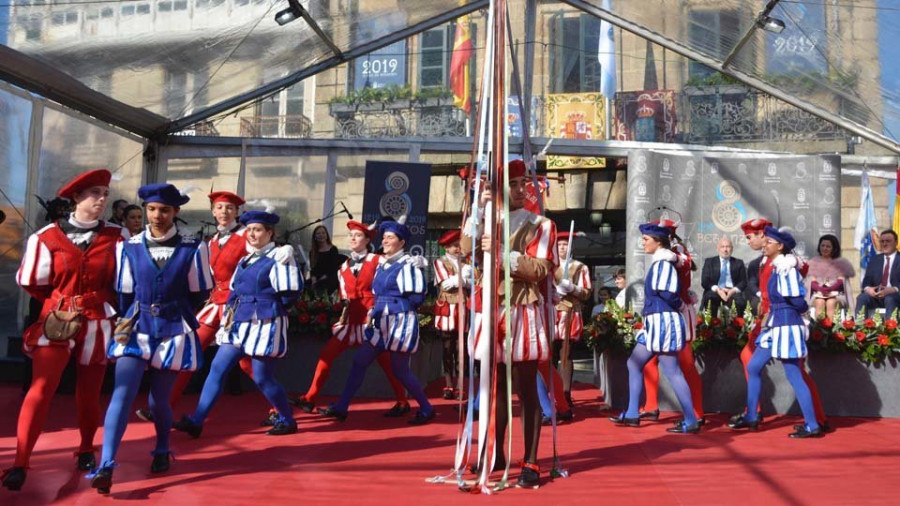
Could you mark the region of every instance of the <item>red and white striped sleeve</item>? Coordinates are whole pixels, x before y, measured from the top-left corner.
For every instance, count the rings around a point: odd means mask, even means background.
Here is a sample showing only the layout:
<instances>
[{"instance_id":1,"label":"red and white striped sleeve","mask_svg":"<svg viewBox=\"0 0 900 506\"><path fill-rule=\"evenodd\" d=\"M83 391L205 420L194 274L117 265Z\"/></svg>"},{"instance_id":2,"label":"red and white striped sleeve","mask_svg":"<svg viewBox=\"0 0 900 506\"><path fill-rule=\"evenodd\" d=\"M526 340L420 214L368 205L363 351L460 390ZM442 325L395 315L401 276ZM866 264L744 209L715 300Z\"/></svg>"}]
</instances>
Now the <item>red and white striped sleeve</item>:
<instances>
[{"instance_id":1,"label":"red and white striped sleeve","mask_svg":"<svg viewBox=\"0 0 900 506\"><path fill-rule=\"evenodd\" d=\"M349 269L349 264L350 260L348 258L341 266L338 271L337 275L339 283L339 291L341 300L348 300L349 298L346 287L345 278L346 271Z\"/></svg>"},{"instance_id":2,"label":"red and white striped sleeve","mask_svg":"<svg viewBox=\"0 0 900 506\"><path fill-rule=\"evenodd\" d=\"M31 295L40 300L46 298L52 289L51 283L53 262L52 255L49 249L40 238L40 232L32 235L28 239L22 261L16 276L17 283Z\"/></svg>"},{"instance_id":3,"label":"red and white striped sleeve","mask_svg":"<svg viewBox=\"0 0 900 506\"><path fill-rule=\"evenodd\" d=\"M557 235L555 222L548 219L542 219L535 236L526 248L526 254L534 258L551 261L554 266L559 267L559 261L556 249L556 235Z\"/></svg>"},{"instance_id":4,"label":"red and white striped sleeve","mask_svg":"<svg viewBox=\"0 0 900 506\"><path fill-rule=\"evenodd\" d=\"M585 264L579 271L575 284L581 289L583 293L592 293L592 283L589 271L591 270Z\"/></svg>"},{"instance_id":5,"label":"red and white striped sleeve","mask_svg":"<svg viewBox=\"0 0 900 506\"><path fill-rule=\"evenodd\" d=\"M434 284L439 285L451 276L443 262L439 258L433 261L433 268L435 273L434 278Z\"/></svg>"}]
</instances>

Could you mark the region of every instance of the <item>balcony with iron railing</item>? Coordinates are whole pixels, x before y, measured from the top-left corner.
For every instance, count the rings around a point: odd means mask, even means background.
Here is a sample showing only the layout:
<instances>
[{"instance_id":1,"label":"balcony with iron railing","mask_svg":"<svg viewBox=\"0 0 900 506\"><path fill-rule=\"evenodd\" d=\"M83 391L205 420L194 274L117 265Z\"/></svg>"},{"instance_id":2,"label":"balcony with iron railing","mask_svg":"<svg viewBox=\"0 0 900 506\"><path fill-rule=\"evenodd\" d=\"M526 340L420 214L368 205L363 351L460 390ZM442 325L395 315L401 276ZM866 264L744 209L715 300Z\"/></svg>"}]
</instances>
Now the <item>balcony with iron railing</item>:
<instances>
[{"instance_id":1,"label":"balcony with iron railing","mask_svg":"<svg viewBox=\"0 0 900 506\"><path fill-rule=\"evenodd\" d=\"M240 137L285 138L310 138L312 135L312 123L310 119L303 115L285 115L281 116L249 116L241 117L240 124Z\"/></svg>"}]
</instances>

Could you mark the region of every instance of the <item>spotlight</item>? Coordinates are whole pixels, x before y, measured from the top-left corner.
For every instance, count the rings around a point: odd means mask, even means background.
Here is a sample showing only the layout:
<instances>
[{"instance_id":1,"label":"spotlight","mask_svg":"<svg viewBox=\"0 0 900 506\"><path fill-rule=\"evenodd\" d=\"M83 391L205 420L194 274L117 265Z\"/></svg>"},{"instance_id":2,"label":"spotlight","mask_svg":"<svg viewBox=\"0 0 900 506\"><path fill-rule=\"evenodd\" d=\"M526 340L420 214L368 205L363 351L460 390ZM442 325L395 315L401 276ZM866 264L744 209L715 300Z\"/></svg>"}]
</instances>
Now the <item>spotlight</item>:
<instances>
[{"instance_id":1,"label":"spotlight","mask_svg":"<svg viewBox=\"0 0 900 506\"><path fill-rule=\"evenodd\" d=\"M772 33L779 34L785 29L786 25L782 20L768 16L769 15L763 15L758 18L757 23L758 27L764 30Z\"/></svg>"},{"instance_id":2,"label":"spotlight","mask_svg":"<svg viewBox=\"0 0 900 506\"><path fill-rule=\"evenodd\" d=\"M302 16L302 8L296 0L288 0L289 6L288 8L278 12L275 16L275 20L278 25L283 26L293 21Z\"/></svg>"}]
</instances>

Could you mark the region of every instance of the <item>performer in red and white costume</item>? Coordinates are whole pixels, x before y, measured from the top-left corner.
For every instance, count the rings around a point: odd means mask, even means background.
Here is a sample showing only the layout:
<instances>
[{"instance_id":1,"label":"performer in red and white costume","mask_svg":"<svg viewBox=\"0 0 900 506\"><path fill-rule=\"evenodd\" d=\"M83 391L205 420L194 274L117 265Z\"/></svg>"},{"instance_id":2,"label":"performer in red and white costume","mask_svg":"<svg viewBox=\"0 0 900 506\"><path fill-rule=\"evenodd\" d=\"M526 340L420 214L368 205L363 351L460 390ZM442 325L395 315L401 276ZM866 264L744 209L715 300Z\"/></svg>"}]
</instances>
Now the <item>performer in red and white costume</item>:
<instances>
[{"instance_id":1,"label":"performer in red and white costume","mask_svg":"<svg viewBox=\"0 0 900 506\"><path fill-rule=\"evenodd\" d=\"M23 259L16 278L19 285L43 305L38 320L24 331L24 351L33 359L32 382L19 414L15 466L4 473L3 485L12 490L19 490L24 483L31 453L44 425L52 398L71 355L75 356L77 367L76 394L77 416L81 439L76 455L78 469L89 470L95 467L93 440L100 420L100 390L107 365L106 346L113 334L116 311L115 283L116 245L130 236L124 228L100 220L107 206L111 173L101 168L80 175L63 187L57 195L75 201L75 210L69 218L49 225L29 237ZM80 328L69 337L65 332L54 331L54 312L79 313Z\"/></svg>"},{"instance_id":2,"label":"performer in red and white costume","mask_svg":"<svg viewBox=\"0 0 900 506\"><path fill-rule=\"evenodd\" d=\"M460 238L461 234L459 229L445 232L437 242L445 249L445 254L433 261L434 276L434 283L438 288L438 294L434 309L434 324L442 342L442 359L445 384L443 391L443 399L453 399L460 393L456 390L459 355L457 334L459 318L459 285L464 285L463 297L467 297L467 284L469 280L461 275L465 264L461 254ZM465 310L462 317L465 318Z\"/></svg>"},{"instance_id":3,"label":"performer in red and white costume","mask_svg":"<svg viewBox=\"0 0 900 506\"><path fill-rule=\"evenodd\" d=\"M564 274L562 264L557 269L554 276L557 294L560 299L556 306L556 327L554 347L554 353L560 360L560 370L563 381L563 389L566 400L571 404L571 388L573 373L573 365L568 347L563 345L564 340L575 341L579 341L583 330L582 304L592 296L592 286L589 269L586 265L572 258L569 265L568 272ZM569 232L557 233L557 252L560 259L564 259L568 253L571 239Z\"/></svg>"},{"instance_id":4,"label":"performer in red and white costume","mask_svg":"<svg viewBox=\"0 0 900 506\"><path fill-rule=\"evenodd\" d=\"M349 232L348 237L352 255L341 265L338 275L340 296L344 304L344 309L339 321L332 327L332 336L321 351L314 377L308 391L303 395L290 402L308 413L313 412L318 394L330 374L330 368L334 360L347 349L359 346L365 339L364 332L368 319L368 313L376 303L372 290L372 283L382 256L369 252L369 245L375 234L375 228L356 221L350 220L347 225ZM384 415L390 417L399 417L410 411L405 389L392 373L390 363L390 354L384 353L378 355L377 361L387 376L398 402Z\"/></svg>"}]
</instances>

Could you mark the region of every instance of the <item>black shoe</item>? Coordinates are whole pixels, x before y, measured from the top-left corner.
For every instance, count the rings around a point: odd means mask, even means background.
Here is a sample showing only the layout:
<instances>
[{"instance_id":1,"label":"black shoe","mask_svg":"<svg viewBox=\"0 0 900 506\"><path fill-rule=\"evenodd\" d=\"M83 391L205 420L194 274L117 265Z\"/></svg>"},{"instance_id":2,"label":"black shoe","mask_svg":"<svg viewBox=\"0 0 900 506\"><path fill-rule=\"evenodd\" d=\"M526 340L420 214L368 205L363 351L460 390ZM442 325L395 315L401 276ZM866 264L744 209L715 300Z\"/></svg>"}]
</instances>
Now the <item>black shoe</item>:
<instances>
[{"instance_id":1,"label":"black shoe","mask_svg":"<svg viewBox=\"0 0 900 506\"><path fill-rule=\"evenodd\" d=\"M110 466L109 468L102 468L97 471L91 479L90 487L97 489L98 494L109 494L111 490L113 470Z\"/></svg>"},{"instance_id":2,"label":"black shoe","mask_svg":"<svg viewBox=\"0 0 900 506\"><path fill-rule=\"evenodd\" d=\"M557 421L560 422L570 422L574 420L574 414L572 410L571 409L563 413L557 413Z\"/></svg>"},{"instance_id":3,"label":"black shoe","mask_svg":"<svg viewBox=\"0 0 900 506\"><path fill-rule=\"evenodd\" d=\"M152 413L149 409L145 408L140 408L135 411L136 416L140 419L146 422L150 422L150 423L154 422L154 417Z\"/></svg>"},{"instance_id":4,"label":"black shoe","mask_svg":"<svg viewBox=\"0 0 900 506\"><path fill-rule=\"evenodd\" d=\"M276 409L270 409L265 419L260 422L260 426L267 427L265 426L271 427L275 425L279 418L279 415Z\"/></svg>"},{"instance_id":5,"label":"black shoe","mask_svg":"<svg viewBox=\"0 0 900 506\"><path fill-rule=\"evenodd\" d=\"M520 488L537 489L540 485L540 475L538 470L534 469L528 464L524 464L515 487Z\"/></svg>"},{"instance_id":6,"label":"black shoe","mask_svg":"<svg viewBox=\"0 0 900 506\"><path fill-rule=\"evenodd\" d=\"M574 403L571 396L571 392L569 391L564 391L564 396L569 406L574 406Z\"/></svg>"},{"instance_id":7,"label":"black shoe","mask_svg":"<svg viewBox=\"0 0 900 506\"><path fill-rule=\"evenodd\" d=\"M338 421L343 422L347 419L348 413L344 413L334 410L333 406L329 406L325 408L317 408L317 413L325 417L334 418Z\"/></svg>"},{"instance_id":8,"label":"black shoe","mask_svg":"<svg viewBox=\"0 0 900 506\"><path fill-rule=\"evenodd\" d=\"M3 473L2 485L11 491L19 491L25 483L27 475L25 468L21 467L14 467L7 470Z\"/></svg>"},{"instance_id":9,"label":"black shoe","mask_svg":"<svg viewBox=\"0 0 900 506\"><path fill-rule=\"evenodd\" d=\"M289 399L289 403L294 406L307 413L313 413L315 410L315 404L307 400L304 396L300 396L293 399Z\"/></svg>"},{"instance_id":10,"label":"black shoe","mask_svg":"<svg viewBox=\"0 0 900 506\"><path fill-rule=\"evenodd\" d=\"M394 418L403 416L410 412L411 410L409 403L402 404L397 402L391 409L384 413L384 417L390 417Z\"/></svg>"},{"instance_id":11,"label":"black shoe","mask_svg":"<svg viewBox=\"0 0 900 506\"><path fill-rule=\"evenodd\" d=\"M824 433L834 432L834 430L827 421L818 424ZM804 424L798 424L793 426L794 431L798 431L806 427Z\"/></svg>"},{"instance_id":12,"label":"black shoe","mask_svg":"<svg viewBox=\"0 0 900 506\"><path fill-rule=\"evenodd\" d=\"M195 423L193 420L186 415L183 415L181 419L173 424L173 426L176 430L187 433L191 438L199 438L203 430L203 426Z\"/></svg>"},{"instance_id":13,"label":"black shoe","mask_svg":"<svg viewBox=\"0 0 900 506\"><path fill-rule=\"evenodd\" d=\"M429 413L425 415L420 409L416 414L414 418L408 420L408 424L413 425L423 425L434 419L436 415L436 411L433 410Z\"/></svg>"},{"instance_id":14,"label":"black shoe","mask_svg":"<svg viewBox=\"0 0 900 506\"><path fill-rule=\"evenodd\" d=\"M447 400L451 400L455 398L454 393L452 388L444 388L442 394L443 399Z\"/></svg>"},{"instance_id":15,"label":"black shoe","mask_svg":"<svg viewBox=\"0 0 900 506\"><path fill-rule=\"evenodd\" d=\"M296 423L286 423L280 419L274 424L273 428L267 431L265 435L276 436L280 436L285 435L294 434L298 432L298 428Z\"/></svg>"},{"instance_id":16,"label":"black shoe","mask_svg":"<svg viewBox=\"0 0 900 506\"><path fill-rule=\"evenodd\" d=\"M90 451L91 452L82 452L77 455L77 469L84 471L90 471L96 467L96 462L94 452Z\"/></svg>"},{"instance_id":17,"label":"black shoe","mask_svg":"<svg viewBox=\"0 0 900 506\"><path fill-rule=\"evenodd\" d=\"M742 419L745 415L745 413L741 413L731 416L729 419L728 424L730 427L730 424L734 423ZM762 414L758 413L757 417L757 421L761 424L764 420L764 418Z\"/></svg>"},{"instance_id":18,"label":"black shoe","mask_svg":"<svg viewBox=\"0 0 900 506\"><path fill-rule=\"evenodd\" d=\"M697 419L697 421L698 425L702 427L706 425L706 420L705 416ZM673 422L673 425L677 426L679 425L683 425L684 423L684 419L682 418Z\"/></svg>"},{"instance_id":19,"label":"black shoe","mask_svg":"<svg viewBox=\"0 0 900 506\"><path fill-rule=\"evenodd\" d=\"M160 453L154 454L150 469L150 473L160 473L168 471L170 468L170 459L173 459L171 452L166 452L164 453Z\"/></svg>"},{"instance_id":20,"label":"black shoe","mask_svg":"<svg viewBox=\"0 0 900 506\"><path fill-rule=\"evenodd\" d=\"M651 411L642 411L639 415L639 419L644 419L652 421L658 421L660 414L659 409Z\"/></svg>"},{"instance_id":21,"label":"black shoe","mask_svg":"<svg viewBox=\"0 0 900 506\"><path fill-rule=\"evenodd\" d=\"M672 427L666 429L667 433L695 434L699 433L700 429L699 421L691 425L687 425L683 422Z\"/></svg>"},{"instance_id":22,"label":"black shoe","mask_svg":"<svg viewBox=\"0 0 900 506\"><path fill-rule=\"evenodd\" d=\"M737 418L733 417L729 420L728 427L735 430L742 429L747 429L751 431L757 431L761 420L749 421L745 419L744 415L739 415Z\"/></svg>"},{"instance_id":23,"label":"black shoe","mask_svg":"<svg viewBox=\"0 0 900 506\"><path fill-rule=\"evenodd\" d=\"M824 431L822 427L818 427L814 430L809 430L807 426L804 425L799 429L795 432L788 435L788 437L793 438L818 438L824 436Z\"/></svg>"},{"instance_id":24,"label":"black shoe","mask_svg":"<svg viewBox=\"0 0 900 506\"><path fill-rule=\"evenodd\" d=\"M617 417L609 417L609 420L619 426L638 427L640 426L640 417L636 418L626 418L624 412Z\"/></svg>"},{"instance_id":25,"label":"black shoe","mask_svg":"<svg viewBox=\"0 0 900 506\"><path fill-rule=\"evenodd\" d=\"M547 416L542 416L541 425L546 426L552 425L552 421L551 417Z\"/></svg>"}]
</instances>

